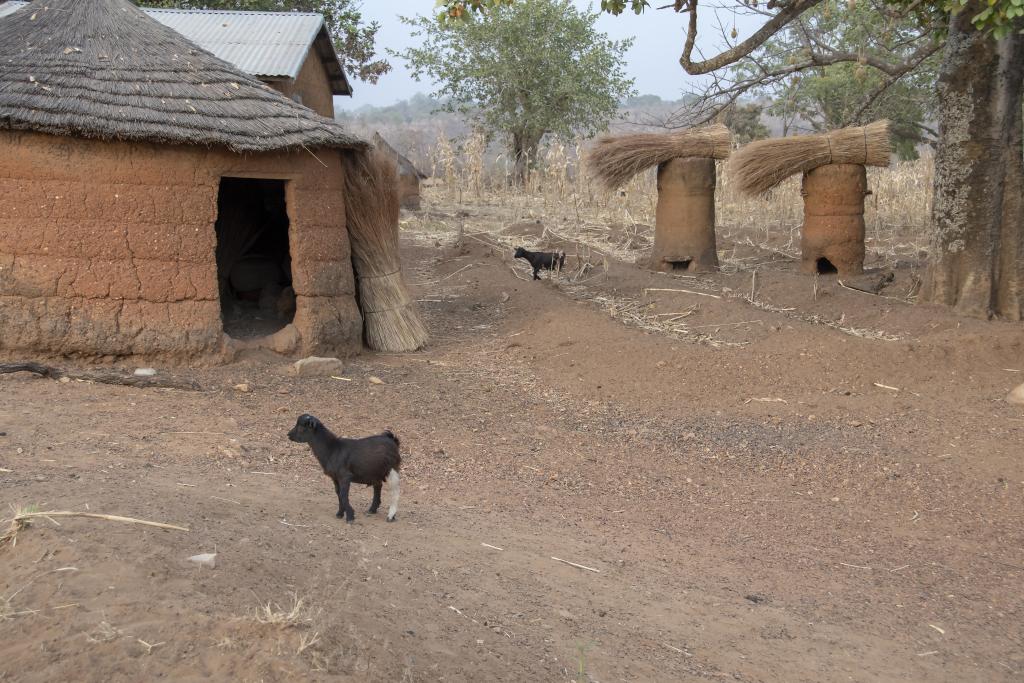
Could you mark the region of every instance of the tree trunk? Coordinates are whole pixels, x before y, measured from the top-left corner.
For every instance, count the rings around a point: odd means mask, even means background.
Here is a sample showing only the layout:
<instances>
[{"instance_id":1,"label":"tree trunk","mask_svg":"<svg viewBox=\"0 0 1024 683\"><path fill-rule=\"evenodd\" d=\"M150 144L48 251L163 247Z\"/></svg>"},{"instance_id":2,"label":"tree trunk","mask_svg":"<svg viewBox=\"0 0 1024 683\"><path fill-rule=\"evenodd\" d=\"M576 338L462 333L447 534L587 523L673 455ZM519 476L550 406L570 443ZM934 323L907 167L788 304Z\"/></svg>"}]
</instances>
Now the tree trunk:
<instances>
[{"instance_id":1,"label":"tree trunk","mask_svg":"<svg viewBox=\"0 0 1024 683\"><path fill-rule=\"evenodd\" d=\"M1022 143L1021 103L1024 86L1024 36L1017 33L1024 23L1009 36L998 42L974 29L969 20L982 6L973 2L953 17L939 78L940 132L936 155L933 214L934 232L930 266L925 281L924 300L946 305L965 315L1021 320L1024 314L1024 147Z\"/></svg>"},{"instance_id":2,"label":"tree trunk","mask_svg":"<svg viewBox=\"0 0 1024 683\"><path fill-rule=\"evenodd\" d=\"M512 181L514 185L525 186L528 179L529 172L536 164L539 145L543 136L525 132L514 132L512 136L512 151L515 164Z\"/></svg>"}]
</instances>

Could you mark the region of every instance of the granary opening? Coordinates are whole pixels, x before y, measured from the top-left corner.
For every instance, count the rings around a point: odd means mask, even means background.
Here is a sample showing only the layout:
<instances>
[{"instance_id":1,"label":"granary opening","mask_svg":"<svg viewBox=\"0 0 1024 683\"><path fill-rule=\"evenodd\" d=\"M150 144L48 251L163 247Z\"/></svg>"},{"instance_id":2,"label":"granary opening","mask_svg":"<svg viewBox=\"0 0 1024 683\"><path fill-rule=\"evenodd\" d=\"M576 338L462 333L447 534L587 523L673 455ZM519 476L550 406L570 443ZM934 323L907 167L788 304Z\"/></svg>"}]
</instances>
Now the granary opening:
<instances>
[{"instance_id":1,"label":"granary opening","mask_svg":"<svg viewBox=\"0 0 1024 683\"><path fill-rule=\"evenodd\" d=\"M828 258L822 257L817 259L816 264L816 269L819 274L834 274L838 272L837 269Z\"/></svg>"},{"instance_id":2,"label":"granary opening","mask_svg":"<svg viewBox=\"0 0 1024 683\"><path fill-rule=\"evenodd\" d=\"M271 335L292 322L295 312L295 295L292 286L289 228L286 197L286 181L226 177L221 179L218 198L218 215L215 227L217 240L217 263L222 319L225 332L235 339L251 339Z\"/></svg>"},{"instance_id":3,"label":"granary opening","mask_svg":"<svg viewBox=\"0 0 1024 683\"><path fill-rule=\"evenodd\" d=\"M685 259L681 260L668 260L667 262L670 266L672 271L688 271L692 262L692 259Z\"/></svg>"}]
</instances>

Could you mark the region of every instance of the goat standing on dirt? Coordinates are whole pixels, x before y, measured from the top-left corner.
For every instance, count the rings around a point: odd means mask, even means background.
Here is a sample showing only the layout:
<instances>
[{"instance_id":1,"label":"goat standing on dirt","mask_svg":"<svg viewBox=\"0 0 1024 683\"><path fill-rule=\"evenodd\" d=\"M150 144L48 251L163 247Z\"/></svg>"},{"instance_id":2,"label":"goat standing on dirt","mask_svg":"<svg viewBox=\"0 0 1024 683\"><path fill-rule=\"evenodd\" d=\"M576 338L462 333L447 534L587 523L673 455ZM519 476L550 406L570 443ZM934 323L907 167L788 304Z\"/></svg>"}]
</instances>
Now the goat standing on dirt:
<instances>
[{"instance_id":1,"label":"goat standing on dirt","mask_svg":"<svg viewBox=\"0 0 1024 683\"><path fill-rule=\"evenodd\" d=\"M308 444L326 475L333 480L339 503L337 518L345 517L348 524L354 521L354 511L348 500L349 488L352 483L373 486L373 499L367 514L375 514L380 506L382 486L385 480L390 484L391 502L387 517L388 522L395 521L400 492L399 472L401 461L398 438L390 431L374 436L358 439L338 438L314 416L304 414L298 418L295 427L287 433L290 441Z\"/></svg>"},{"instance_id":2,"label":"goat standing on dirt","mask_svg":"<svg viewBox=\"0 0 1024 683\"><path fill-rule=\"evenodd\" d=\"M523 258L529 262L533 269L533 280L540 280L538 273L540 269L553 270L557 269L560 270L564 267L565 256L565 252L531 252L522 247L518 247L514 254L514 258Z\"/></svg>"}]
</instances>

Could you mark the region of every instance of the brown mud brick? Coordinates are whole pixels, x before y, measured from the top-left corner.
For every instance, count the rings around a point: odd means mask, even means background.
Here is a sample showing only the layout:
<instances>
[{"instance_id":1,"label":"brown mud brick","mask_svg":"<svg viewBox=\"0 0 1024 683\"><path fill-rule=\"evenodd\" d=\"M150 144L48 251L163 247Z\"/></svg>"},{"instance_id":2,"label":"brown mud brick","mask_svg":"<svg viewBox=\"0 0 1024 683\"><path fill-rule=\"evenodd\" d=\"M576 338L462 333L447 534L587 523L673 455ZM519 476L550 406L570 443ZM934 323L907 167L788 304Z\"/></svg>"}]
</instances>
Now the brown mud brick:
<instances>
[{"instance_id":1,"label":"brown mud brick","mask_svg":"<svg viewBox=\"0 0 1024 683\"><path fill-rule=\"evenodd\" d=\"M347 231L336 226L323 226L319 225L311 227L293 225L290 231L290 249L293 260L297 262L347 262L351 260L350 244Z\"/></svg>"},{"instance_id":2,"label":"brown mud brick","mask_svg":"<svg viewBox=\"0 0 1024 683\"><path fill-rule=\"evenodd\" d=\"M653 270L667 271L678 270L699 272L717 270L719 264L716 249L714 200L716 181L715 160L710 158L690 157L671 160L659 166L657 179L658 197L656 212L655 240L650 264Z\"/></svg>"},{"instance_id":3,"label":"brown mud brick","mask_svg":"<svg viewBox=\"0 0 1024 683\"><path fill-rule=\"evenodd\" d=\"M864 165L850 164L829 164L812 170L803 176L804 222L801 232L801 269L807 273L823 272L825 258L841 277L863 273L865 249L864 197L867 193L866 171Z\"/></svg>"},{"instance_id":4,"label":"brown mud brick","mask_svg":"<svg viewBox=\"0 0 1024 683\"><path fill-rule=\"evenodd\" d=\"M298 296L294 324L302 337L301 352L307 355L329 355L342 357L358 353L362 346L362 320L361 315L353 297L316 297Z\"/></svg>"}]
</instances>

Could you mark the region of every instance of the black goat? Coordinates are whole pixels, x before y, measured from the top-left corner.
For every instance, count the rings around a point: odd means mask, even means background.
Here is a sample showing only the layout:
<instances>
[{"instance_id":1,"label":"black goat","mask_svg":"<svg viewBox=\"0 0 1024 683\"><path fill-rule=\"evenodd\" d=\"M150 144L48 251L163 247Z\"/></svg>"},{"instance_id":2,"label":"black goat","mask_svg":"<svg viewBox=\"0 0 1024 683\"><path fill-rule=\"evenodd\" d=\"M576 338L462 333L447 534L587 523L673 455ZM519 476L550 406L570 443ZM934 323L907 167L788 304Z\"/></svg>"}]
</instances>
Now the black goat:
<instances>
[{"instance_id":1,"label":"black goat","mask_svg":"<svg viewBox=\"0 0 1024 683\"><path fill-rule=\"evenodd\" d=\"M399 471L401 463L398 438L390 431L377 435L359 439L338 438L314 416L304 414L298 418L295 427L287 433L290 441L308 444L326 475L333 480L339 503L337 518L345 517L350 524L354 519L354 511L348 500L349 488L352 483L373 486L373 499L367 514L375 514L380 506L382 485L385 480L390 484L391 498L387 521L392 522L396 517L400 492Z\"/></svg>"},{"instance_id":2,"label":"black goat","mask_svg":"<svg viewBox=\"0 0 1024 683\"><path fill-rule=\"evenodd\" d=\"M514 258L523 258L529 262L533 269L533 280L540 280L538 273L541 269L552 270L556 269L561 270L564 266L565 256L565 252L531 252L522 247L518 247L514 254Z\"/></svg>"}]
</instances>

